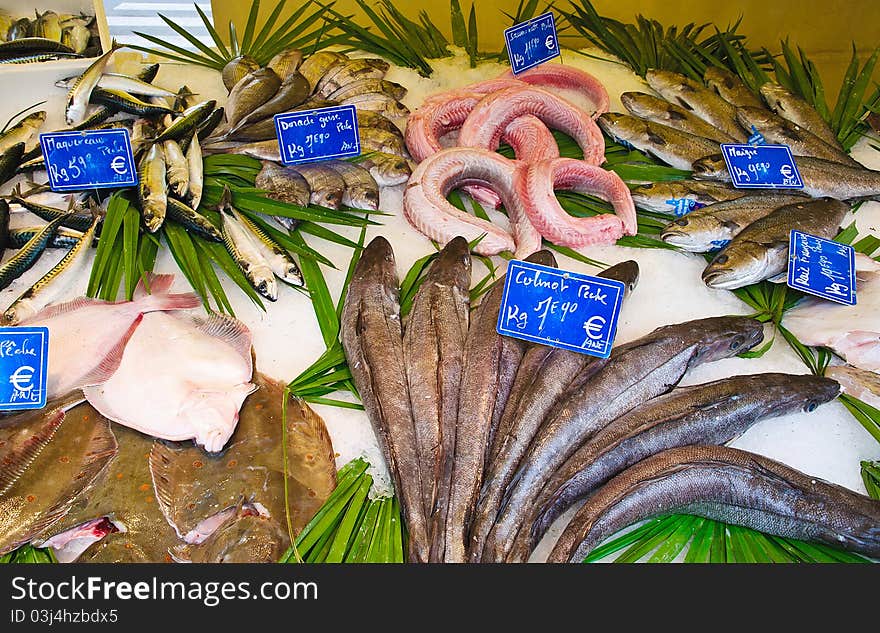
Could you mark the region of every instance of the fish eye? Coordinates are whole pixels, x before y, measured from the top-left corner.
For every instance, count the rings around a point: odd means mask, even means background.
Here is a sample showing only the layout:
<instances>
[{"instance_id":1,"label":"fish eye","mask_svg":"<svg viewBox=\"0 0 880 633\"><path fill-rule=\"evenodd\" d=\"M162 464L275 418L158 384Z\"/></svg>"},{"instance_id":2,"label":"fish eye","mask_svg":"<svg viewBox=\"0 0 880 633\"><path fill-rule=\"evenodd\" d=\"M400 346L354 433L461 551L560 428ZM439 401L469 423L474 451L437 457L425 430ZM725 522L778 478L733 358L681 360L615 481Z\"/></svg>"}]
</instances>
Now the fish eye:
<instances>
[{"instance_id":1,"label":"fish eye","mask_svg":"<svg viewBox=\"0 0 880 633\"><path fill-rule=\"evenodd\" d=\"M680 218L674 222L675 225L683 227L688 226L689 222L690 221L686 218Z\"/></svg>"},{"instance_id":2,"label":"fish eye","mask_svg":"<svg viewBox=\"0 0 880 633\"><path fill-rule=\"evenodd\" d=\"M811 412L815 411L818 407L818 403L814 400L810 400L805 404L804 409L803 407L804 412Z\"/></svg>"},{"instance_id":3,"label":"fish eye","mask_svg":"<svg viewBox=\"0 0 880 633\"><path fill-rule=\"evenodd\" d=\"M730 350L736 350L744 344L745 340L744 336L738 335L731 341L730 346Z\"/></svg>"},{"instance_id":4,"label":"fish eye","mask_svg":"<svg viewBox=\"0 0 880 633\"><path fill-rule=\"evenodd\" d=\"M722 265L726 263L729 259L730 258L726 255L721 255L717 257L713 263Z\"/></svg>"}]
</instances>

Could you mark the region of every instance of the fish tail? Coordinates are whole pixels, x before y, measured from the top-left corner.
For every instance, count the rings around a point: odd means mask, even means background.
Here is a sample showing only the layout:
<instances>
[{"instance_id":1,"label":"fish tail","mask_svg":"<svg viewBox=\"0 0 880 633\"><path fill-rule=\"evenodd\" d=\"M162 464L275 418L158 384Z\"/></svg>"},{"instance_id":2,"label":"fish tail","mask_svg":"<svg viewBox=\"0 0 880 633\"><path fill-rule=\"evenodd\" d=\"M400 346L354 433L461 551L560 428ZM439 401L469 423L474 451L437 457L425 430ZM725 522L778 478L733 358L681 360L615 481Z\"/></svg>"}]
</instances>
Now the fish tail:
<instances>
[{"instance_id":1,"label":"fish tail","mask_svg":"<svg viewBox=\"0 0 880 633\"><path fill-rule=\"evenodd\" d=\"M175 294L169 292L175 276L168 274L158 274L148 273L140 281L134 293L134 301L138 303L142 313L157 311L162 311L186 309L198 307L202 302L195 293L185 293Z\"/></svg>"}]
</instances>

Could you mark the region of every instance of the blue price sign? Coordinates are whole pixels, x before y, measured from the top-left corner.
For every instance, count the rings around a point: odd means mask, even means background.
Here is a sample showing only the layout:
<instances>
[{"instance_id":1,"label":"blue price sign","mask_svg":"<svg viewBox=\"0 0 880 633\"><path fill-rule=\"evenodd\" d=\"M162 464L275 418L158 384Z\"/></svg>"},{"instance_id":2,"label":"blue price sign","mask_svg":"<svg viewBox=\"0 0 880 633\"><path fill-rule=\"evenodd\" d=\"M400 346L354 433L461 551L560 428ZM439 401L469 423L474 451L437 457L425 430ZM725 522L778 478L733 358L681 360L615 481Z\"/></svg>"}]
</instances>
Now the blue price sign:
<instances>
[{"instance_id":1,"label":"blue price sign","mask_svg":"<svg viewBox=\"0 0 880 633\"><path fill-rule=\"evenodd\" d=\"M619 313L626 287L622 282L594 277L522 261L514 260L508 266L497 328L499 334L599 357L608 358L616 332Z\"/></svg>"},{"instance_id":2,"label":"blue price sign","mask_svg":"<svg viewBox=\"0 0 880 633\"><path fill-rule=\"evenodd\" d=\"M38 409L46 405L47 390L46 385L49 338L48 327L1 327L0 332L0 410Z\"/></svg>"},{"instance_id":3,"label":"blue price sign","mask_svg":"<svg viewBox=\"0 0 880 633\"><path fill-rule=\"evenodd\" d=\"M70 131L40 134L40 141L47 168L50 186L53 191L64 191L111 187L116 188L136 185L138 181L128 129L108 129L104 130Z\"/></svg>"},{"instance_id":4,"label":"blue price sign","mask_svg":"<svg viewBox=\"0 0 880 633\"><path fill-rule=\"evenodd\" d=\"M533 19L506 29L504 35L509 58L513 73L517 74L555 57L560 57L560 52L555 22L552 12L548 12Z\"/></svg>"},{"instance_id":5,"label":"blue price sign","mask_svg":"<svg viewBox=\"0 0 880 633\"><path fill-rule=\"evenodd\" d=\"M765 145L721 144L722 153L735 188L786 188L801 189L804 185L789 147L782 145Z\"/></svg>"},{"instance_id":6,"label":"blue price sign","mask_svg":"<svg viewBox=\"0 0 880 633\"><path fill-rule=\"evenodd\" d=\"M324 108L279 114L274 117L282 162L289 165L350 156L360 155L360 145L356 109L354 105L343 105Z\"/></svg>"},{"instance_id":7,"label":"blue price sign","mask_svg":"<svg viewBox=\"0 0 880 633\"><path fill-rule=\"evenodd\" d=\"M787 285L800 291L846 305L856 305L856 295L855 251L851 246L800 232L793 229L790 234L789 259Z\"/></svg>"}]
</instances>

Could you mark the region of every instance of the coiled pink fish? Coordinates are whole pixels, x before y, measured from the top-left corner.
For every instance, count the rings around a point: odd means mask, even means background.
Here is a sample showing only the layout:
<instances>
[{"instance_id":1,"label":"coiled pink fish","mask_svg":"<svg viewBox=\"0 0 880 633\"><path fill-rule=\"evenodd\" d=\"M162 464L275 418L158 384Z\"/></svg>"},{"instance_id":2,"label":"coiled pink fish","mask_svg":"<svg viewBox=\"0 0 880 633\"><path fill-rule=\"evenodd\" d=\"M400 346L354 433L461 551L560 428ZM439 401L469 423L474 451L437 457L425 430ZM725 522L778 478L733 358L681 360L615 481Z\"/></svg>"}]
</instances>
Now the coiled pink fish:
<instances>
[{"instance_id":1,"label":"coiled pink fish","mask_svg":"<svg viewBox=\"0 0 880 633\"><path fill-rule=\"evenodd\" d=\"M562 131L574 138L583 151L585 161L596 166L604 162L604 136L589 114L564 99L544 90L533 87L512 87L500 91L483 98L471 111L461 128L458 143L462 146L483 148L494 151L498 147L505 129L515 118L531 114L542 120L548 127Z\"/></svg>"},{"instance_id":2,"label":"coiled pink fish","mask_svg":"<svg viewBox=\"0 0 880 633\"><path fill-rule=\"evenodd\" d=\"M561 246L578 247L600 243L612 243L624 235L635 235L637 231L636 210L628 188L616 173L569 158L558 158L531 164L518 183L518 190L525 212L535 229L546 238ZM613 206L617 215L606 214L585 218L573 218L560 205L554 194L555 189L570 190L598 196L610 202Z\"/></svg>"},{"instance_id":3,"label":"coiled pink fish","mask_svg":"<svg viewBox=\"0 0 880 633\"><path fill-rule=\"evenodd\" d=\"M553 88L575 90L583 93L594 105L596 109L592 116L596 118L610 109L610 101L608 93L602 83L596 78L588 73L573 67L555 63L553 64L542 64L515 75L509 70L498 77L498 79L513 79L544 88Z\"/></svg>"},{"instance_id":4,"label":"coiled pink fish","mask_svg":"<svg viewBox=\"0 0 880 633\"><path fill-rule=\"evenodd\" d=\"M529 223L517 191L523 168L516 163L492 151L470 148L450 148L434 154L420 163L413 173L404 193L404 214L412 226L432 239L444 244L457 236L463 236L469 241L484 236L474 249L479 254L492 255L511 250L518 257L525 257L540 248L540 237ZM489 188L499 195L510 217L514 234L488 222L457 209L445 199L452 189L473 184Z\"/></svg>"}]
</instances>

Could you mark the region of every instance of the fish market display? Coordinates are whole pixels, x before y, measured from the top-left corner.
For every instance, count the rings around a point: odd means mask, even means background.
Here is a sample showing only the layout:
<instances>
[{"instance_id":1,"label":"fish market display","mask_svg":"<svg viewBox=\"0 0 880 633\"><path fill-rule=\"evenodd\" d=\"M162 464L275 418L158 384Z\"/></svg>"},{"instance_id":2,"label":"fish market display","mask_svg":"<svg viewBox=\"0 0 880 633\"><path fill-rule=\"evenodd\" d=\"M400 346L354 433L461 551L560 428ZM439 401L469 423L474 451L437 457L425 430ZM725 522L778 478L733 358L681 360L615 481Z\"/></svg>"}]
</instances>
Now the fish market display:
<instances>
[{"instance_id":1,"label":"fish market display","mask_svg":"<svg viewBox=\"0 0 880 633\"><path fill-rule=\"evenodd\" d=\"M636 464L611 480L582 506L562 535L548 558L548 562L579 562L608 535L636 521L667 512L685 512L748 527L772 534L829 544L876 557L880 554L880 502L800 472L773 460L745 451L725 447L689 446L662 452Z\"/></svg>"},{"instance_id":2,"label":"fish market display","mask_svg":"<svg viewBox=\"0 0 880 633\"><path fill-rule=\"evenodd\" d=\"M440 57L380 45L394 39L379 21L407 25L389 5L374 14L380 32L341 28L352 19L323 6L301 7L277 29L280 4L261 27L255 5L242 41L232 28L229 49L168 50L203 67L137 64L129 38L103 51L92 18L40 10L25 18L0 13L0 64L70 59L84 71L53 73L45 97L11 100L0 141L0 289L6 295L0 325L50 329L46 408L0 415L0 561L48 547L60 562L315 562L514 563L543 558L549 544L551 562L580 562L612 534L642 519L703 530L681 546L696 560L715 525L663 515L680 512L727 522L734 543L739 525L880 558L880 503L818 479L820 475L859 491L859 460L876 460L870 444L873 426L880 404L880 338L876 217L880 181L869 139L877 98L855 58L836 107L826 107L816 71L801 52L807 84L789 54L737 56L745 42L720 32L697 47L723 46L694 66L678 55L675 41L658 41L658 68L637 68L571 54L516 74L502 71L503 55L475 53L475 29L463 49L454 9L454 43L426 42ZM572 309L565 270L621 282L606 359L499 334L499 321L517 300L504 298L506 260L513 258L560 270L562 312ZM135 186L53 192L39 139L41 132L125 130L131 139ZM848 307L785 289L784 282L791 229L852 243L857 251L858 303ZM340 106L355 109L360 155L283 164L275 116ZM730 143L785 144L794 154L804 189L734 188L720 145ZM850 438L846 461L818 449L801 468L817 477L728 445L790 450L813 439ZM649 532L653 523L629 536L625 559L654 543L646 558L665 559L680 541ZM527 284L549 312L527 305L529 322L551 341L542 319L560 308L540 271ZM150 273L178 267L198 294L172 294L173 276ZM339 407L329 430L308 404ZM564 17L582 36L589 16L579 11ZM279 371L280 383L257 371L257 357ZM131 300L69 299L88 281L89 295ZM816 108L797 95L813 85ZM862 464L866 490L873 494L870 467ZM433 34L426 14L412 27ZM704 272L684 279L676 264ZM580 312L572 329L592 331ZM640 50L644 32L627 31Z\"/></svg>"},{"instance_id":3,"label":"fish market display","mask_svg":"<svg viewBox=\"0 0 880 633\"><path fill-rule=\"evenodd\" d=\"M4 519L0 528L0 551L5 552L26 541L52 548L61 562L170 562L177 559L198 562L275 562L289 545L284 502L285 493L281 419L283 386L257 372L253 379L259 389L246 399L232 443L222 454L212 455L189 443L168 443L111 422L78 396L55 401L45 409L8 417L1 430L0 458L6 466L0 473L3 491ZM332 445L322 420L304 403L292 397L287 406L287 486L292 528L300 531L334 488L336 480Z\"/></svg>"},{"instance_id":4,"label":"fish market display","mask_svg":"<svg viewBox=\"0 0 880 633\"><path fill-rule=\"evenodd\" d=\"M127 342L146 313L194 308L202 304L195 294L173 294L169 292L173 279L170 275L153 276L149 286L152 294L147 294L143 283L137 290L133 301L111 302L83 298L47 307L28 319L21 321L19 325L40 326L49 328L49 353L52 360L48 366L47 391L50 399L63 396L71 391L99 383L109 378L119 366ZM100 322L100 329L94 326Z\"/></svg>"},{"instance_id":5,"label":"fish market display","mask_svg":"<svg viewBox=\"0 0 880 633\"><path fill-rule=\"evenodd\" d=\"M790 232L794 229L829 240L836 235L844 217L850 210L849 204L829 198L823 198L781 206L765 217L757 219L736 235L714 258L703 272L703 280L709 287L733 289L775 277L786 272L788 265L788 249Z\"/></svg>"},{"instance_id":6,"label":"fish market display","mask_svg":"<svg viewBox=\"0 0 880 633\"><path fill-rule=\"evenodd\" d=\"M342 343L356 383L401 497L410 541L410 562L515 562L526 561L551 522L575 503L588 496L587 508L648 464L676 451L714 451L701 445L724 445L760 421L797 412L811 412L840 395L841 385L831 378L777 373L736 376L688 387L675 387L691 368L751 350L763 340L763 325L749 317L713 317L667 326L615 348L607 360L500 336L496 330L504 278L491 285L475 308L469 309L470 259L464 237L451 238L426 271L407 318L401 323L394 254L381 236L370 242L357 266L343 306ZM696 493L694 502L667 506L664 487L644 503L630 504L637 517L622 515L629 523L662 510L690 512L807 540L823 539L821 531L780 531L721 511L727 499L720 488L694 483L680 494L670 487L673 501ZM583 508L555 547L553 560L575 560L574 549L589 534ZM639 272L635 262L626 262L601 273L633 289ZM729 492L746 494L746 505L757 517L766 503L744 484ZM579 558L599 541L627 524L614 523L613 529L602 524L602 532L576 553ZM543 250L528 259L552 266L556 262ZM839 512L853 512L855 493L848 493ZM717 482L729 476L723 463L715 467ZM719 448L722 461L743 452ZM819 508L802 510L792 501L789 512L824 512ZM856 551L871 552L857 544Z\"/></svg>"},{"instance_id":7,"label":"fish market display","mask_svg":"<svg viewBox=\"0 0 880 633\"><path fill-rule=\"evenodd\" d=\"M808 297L786 313L783 322L784 326L806 345L826 347L831 349L850 364L869 371L880 372L880 327L878 305L880 298L880 262L861 254L856 254L856 263L857 305L848 306Z\"/></svg>"},{"instance_id":8,"label":"fish market display","mask_svg":"<svg viewBox=\"0 0 880 633\"><path fill-rule=\"evenodd\" d=\"M589 357L576 352L532 344L524 353L515 374L509 396L490 445L489 457L476 508L468 546L470 562L480 562L487 535L493 526L501 505L503 495L546 417L567 392L583 384L601 366ZM638 283L639 267L634 261L627 261L600 272L599 277L617 280L625 284L627 297Z\"/></svg>"},{"instance_id":9,"label":"fish market display","mask_svg":"<svg viewBox=\"0 0 880 633\"><path fill-rule=\"evenodd\" d=\"M4 11L0 11L0 64L18 64L97 56L100 51L100 38L94 16L82 14L60 14L50 10L42 12L35 10L33 18L12 16Z\"/></svg>"}]
</instances>

